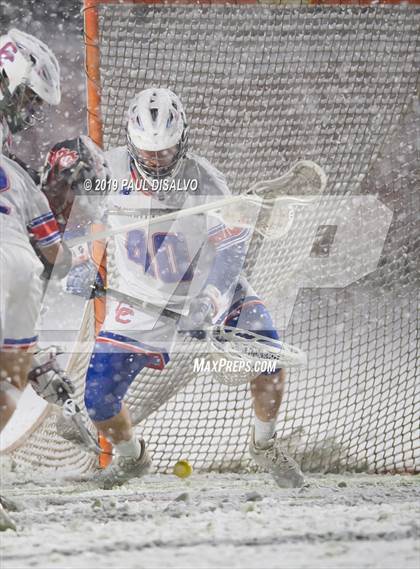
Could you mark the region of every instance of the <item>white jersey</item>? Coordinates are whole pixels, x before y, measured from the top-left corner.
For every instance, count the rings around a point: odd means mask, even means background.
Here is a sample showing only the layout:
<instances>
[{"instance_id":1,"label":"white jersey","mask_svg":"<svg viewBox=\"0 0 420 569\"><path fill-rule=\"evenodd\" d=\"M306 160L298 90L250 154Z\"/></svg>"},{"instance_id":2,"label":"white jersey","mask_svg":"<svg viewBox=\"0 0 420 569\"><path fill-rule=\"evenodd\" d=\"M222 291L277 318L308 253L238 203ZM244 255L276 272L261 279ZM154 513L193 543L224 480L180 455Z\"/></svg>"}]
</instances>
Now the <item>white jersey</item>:
<instances>
[{"instance_id":1,"label":"white jersey","mask_svg":"<svg viewBox=\"0 0 420 569\"><path fill-rule=\"evenodd\" d=\"M61 239L55 220L45 197L35 185L30 177L17 163L0 154L0 325L0 351L11 350L27 350L33 348L37 343L36 326L42 295L42 282L40 278L43 267L30 243L31 234L41 247L49 245Z\"/></svg>"},{"instance_id":2,"label":"white jersey","mask_svg":"<svg viewBox=\"0 0 420 569\"><path fill-rule=\"evenodd\" d=\"M239 241L247 239L249 231L236 228L227 228L219 217L207 214L197 214L180 219L161 222L116 235L110 245L108 268L110 286L130 295L160 306L182 307L185 302L201 292L211 271L217 251ZM229 194L227 183L222 174L206 160L191 153L183 160L181 167L175 178L168 183L175 184L175 190L165 191L168 181L164 181L152 191L139 180L136 172L131 169L129 155L125 146L106 152L107 161L114 179L118 180L118 192L108 197L107 208L108 212L107 223L112 227L120 227L141 218L149 219L177 209L203 204ZM117 274L117 280L112 279Z\"/></svg>"},{"instance_id":3,"label":"white jersey","mask_svg":"<svg viewBox=\"0 0 420 569\"><path fill-rule=\"evenodd\" d=\"M38 189L28 174L16 163L3 155L0 155L0 247L19 246L34 254L30 241L30 235L34 238L40 247L46 247L60 240L60 236L55 219L51 211L47 200L43 193Z\"/></svg>"}]
</instances>

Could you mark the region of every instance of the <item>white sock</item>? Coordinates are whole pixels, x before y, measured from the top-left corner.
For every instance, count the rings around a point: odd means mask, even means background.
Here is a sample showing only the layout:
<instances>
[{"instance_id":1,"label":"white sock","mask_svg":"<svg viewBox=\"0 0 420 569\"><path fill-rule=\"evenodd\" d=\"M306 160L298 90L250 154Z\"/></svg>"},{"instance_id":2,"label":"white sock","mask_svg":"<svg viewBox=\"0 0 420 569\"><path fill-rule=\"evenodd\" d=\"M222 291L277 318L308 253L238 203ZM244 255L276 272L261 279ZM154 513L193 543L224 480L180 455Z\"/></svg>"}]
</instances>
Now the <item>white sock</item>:
<instances>
[{"instance_id":1,"label":"white sock","mask_svg":"<svg viewBox=\"0 0 420 569\"><path fill-rule=\"evenodd\" d=\"M254 436L255 440L255 444L259 446L263 445L273 438L275 431L276 424L276 420L274 419L270 421L263 421L259 419L259 418L255 416L254 426L255 430L255 434Z\"/></svg>"},{"instance_id":2,"label":"white sock","mask_svg":"<svg viewBox=\"0 0 420 569\"><path fill-rule=\"evenodd\" d=\"M119 443L114 445L117 452L119 456L126 457L139 458L141 453L141 446L140 442L137 438L133 436L129 441L123 441Z\"/></svg>"}]
</instances>

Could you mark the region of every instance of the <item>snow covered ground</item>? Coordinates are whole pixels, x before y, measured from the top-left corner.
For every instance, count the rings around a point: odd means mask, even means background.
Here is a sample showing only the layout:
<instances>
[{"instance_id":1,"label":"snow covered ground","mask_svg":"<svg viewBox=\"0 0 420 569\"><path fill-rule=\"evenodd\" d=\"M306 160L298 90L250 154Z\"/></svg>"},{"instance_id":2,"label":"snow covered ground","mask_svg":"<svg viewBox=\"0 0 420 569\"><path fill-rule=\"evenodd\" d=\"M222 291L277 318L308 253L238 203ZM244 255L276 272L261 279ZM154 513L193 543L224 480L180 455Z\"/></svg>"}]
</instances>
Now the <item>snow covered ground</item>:
<instances>
[{"instance_id":1,"label":"snow covered ground","mask_svg":"<svg viewBox=\"0 0 420 569\"><path fill-rule=\"evenodd\" d=\"M179 567L218 568L224 567L333 568L419 568L418 518L420 487L420 478L411 476L336 475L309 477L309 487L299 490L285 490L277 488L268 476L254 474L202 475L194 474L189 480L181 480L169 475L150 475L143 479L134 481L121 489L109 491L96 490L91 483L79 484L50 479L27 482L8 474L1 492L16 502L18 510L13 514L19 531L0 534L2 569L38 567L51 568L132 568Z\"/></svg>"}]
</instances>

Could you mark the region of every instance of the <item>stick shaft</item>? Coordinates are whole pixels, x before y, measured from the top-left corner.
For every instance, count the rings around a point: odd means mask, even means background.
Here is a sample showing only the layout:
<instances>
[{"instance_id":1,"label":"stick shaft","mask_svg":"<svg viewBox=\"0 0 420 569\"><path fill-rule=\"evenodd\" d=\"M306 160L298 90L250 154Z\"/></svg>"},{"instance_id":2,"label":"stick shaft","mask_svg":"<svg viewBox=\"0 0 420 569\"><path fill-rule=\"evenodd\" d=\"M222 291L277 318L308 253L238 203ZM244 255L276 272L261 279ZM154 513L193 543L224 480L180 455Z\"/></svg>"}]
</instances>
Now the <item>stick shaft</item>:
<instances>
[{"instance_id":1,"label":"stick shaft","mask_svg":"<svg viewBox=\"0 0 420 569\"><path fill-rule=\"evenodd\" d=\"M257 198L242 195L238 195L218 200L208 204L204 204L181 210L177 210L173 212L152 218L146 218L120 227L108 229L103 231L90 234L72 239L66 240L66 244L71 247L84 243L108 238L114 235L128 232L132 230L151 226L158 223L179 219L193 215L219 209L224 206L244 200L254 203L261 201Z\"/></svg>"},{"instance_id":2,"label":"stick shaft","mask_svg":"<svg viewBox=\"0 0 420 569\"><path fill-rule=\"evenodd\" d=\"M287 172L278 178L272 180L256 182L245 194L225 197L213 202L175 211L152 218L147 218L119 227L106 230L67 240L68 246L72 247L83 243L105 239L109 237L143 227L149 227L162 222L174 220L209 211L220 209L228 205L245 201L258 207L262 206L264 202L273 204L281 201L285 205L305 205L317 198L317 194L323 194L326 183L326 175L322 168L312 161L303 160L298 162ZM306 192L301 196L285 194L292 182L299 179L299 172L302 172L302 168L314 173L318 181L317 187L313 187L314 195L310 196ZM264 199L264 193L276 190L277 195L276 199ZM259 227L254 227L257 231Z\"/></svg>"}]
</instances>

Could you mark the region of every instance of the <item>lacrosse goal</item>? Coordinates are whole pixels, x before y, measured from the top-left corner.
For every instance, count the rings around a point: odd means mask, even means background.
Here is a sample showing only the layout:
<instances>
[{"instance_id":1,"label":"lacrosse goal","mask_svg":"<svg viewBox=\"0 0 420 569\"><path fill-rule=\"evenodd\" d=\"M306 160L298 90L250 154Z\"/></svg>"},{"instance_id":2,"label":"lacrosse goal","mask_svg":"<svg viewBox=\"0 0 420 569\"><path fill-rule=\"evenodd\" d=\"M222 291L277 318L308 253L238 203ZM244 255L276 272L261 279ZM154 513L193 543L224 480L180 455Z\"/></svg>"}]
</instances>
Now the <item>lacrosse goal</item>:
<instances>
[{"instance_id":1,"label":"lacrosse goal","mask_svg":"<svg viewBox=\"0 0 420 569\"><path fill-rule=\"evenodd\" d=\"M162 2L85 0L85 31L89 126L90 136L106 149L125 143L125 113L130 100L138 90L152 86L168 86L180 96L189 118L192 148L216 165L226 176L234 193L244 192L252 183L277 177L298 159L312 160L322 166L328 175L327 194L340 198L374 196L394 214L376 269L339 287L333 272L329 283L318 286L301 277L304 267L321 259L320 270L325 270L333 245L335 220L320 225L318 217L308 213L305 236L291 231L280 240L253 239L245 269L252 284L270 308L286 341L308 353L308 368L290 371L286 396L279 420L279 435L306 471L359 471L378 472L415 471L420 448L416 432L417 283L415 273L416 239L415 217L419 209L416 139L420 111L416 97L417 79L419 7L416 2L282 2ZM163 372L148 370L135 380L127 399L160 471L167 472L175 459L184 456L199 470L233 470L249 466L247 450L252 413L248 386L230 387L217 383L209 374L194 376L191 356L178 355ZM54 431L54 419L51 415L14 454L16 461L58 467L91 468L93 459L68 443L60 443ZM88 356L74 354L71 367L81 397ZM362 246L355 242L353 253L357 257L376 240L375 223ZM91 307L82 334L92 338L94 320ZM312 243L309 250L302 245L304 238ZM295 295L291 291L295 282L300 283Z\"/></svg>"}]
</instances>

